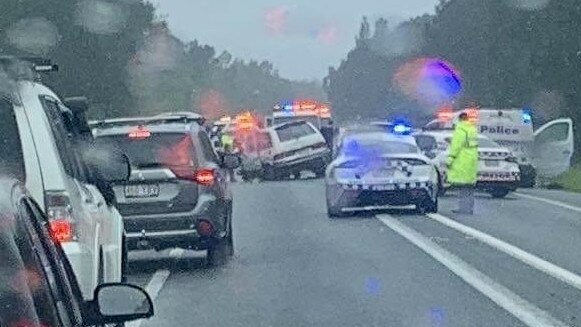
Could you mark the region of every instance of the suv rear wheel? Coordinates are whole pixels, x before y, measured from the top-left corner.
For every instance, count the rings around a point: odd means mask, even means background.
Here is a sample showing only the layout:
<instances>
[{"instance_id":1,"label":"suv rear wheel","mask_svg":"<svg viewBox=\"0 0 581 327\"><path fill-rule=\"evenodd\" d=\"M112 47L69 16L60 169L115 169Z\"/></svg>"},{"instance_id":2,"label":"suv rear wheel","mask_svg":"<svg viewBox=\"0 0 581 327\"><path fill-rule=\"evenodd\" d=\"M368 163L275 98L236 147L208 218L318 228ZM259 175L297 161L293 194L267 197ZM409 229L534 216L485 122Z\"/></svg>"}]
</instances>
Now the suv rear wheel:
<instances>
[{"instance_id":1,"label":"suv rear wheel","mask_svg":"<svg viewBox=\"0 0 581 327\"><path fill-rule=\"evenodd\" d=\"M212 240L212 244L208 247L207 254L207 265L211 267L215 267L224 265L228 262L229 258L233 256L234 252L233 237L233 232L230 219L228 228L229 230L227 235L223 238L216 238Z\"/></svg>"}]
</instances>

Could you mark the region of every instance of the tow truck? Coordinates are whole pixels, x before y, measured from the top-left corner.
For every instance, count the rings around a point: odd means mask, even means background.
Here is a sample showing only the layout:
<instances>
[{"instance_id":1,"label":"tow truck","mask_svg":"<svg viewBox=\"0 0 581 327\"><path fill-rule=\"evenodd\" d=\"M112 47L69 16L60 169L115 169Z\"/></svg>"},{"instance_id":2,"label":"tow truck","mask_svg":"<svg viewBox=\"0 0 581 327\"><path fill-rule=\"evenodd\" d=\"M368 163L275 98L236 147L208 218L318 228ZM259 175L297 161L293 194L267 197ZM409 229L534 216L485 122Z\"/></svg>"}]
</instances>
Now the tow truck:
<instances>
[{"instance_id":1,"label":"tow truck","mask_svg":"<svg viewBox=\"0 0 581 327\"><path fill-rule=\"evenodd\" d=\"M574 149L573 122L571 118L561 118L553 120L537 128L534 128L533 110L526 108L498 109L494 108L467 108L456 111L450 108L443 108L438 113L437 118L425 125L423 130L451 130L458 120L460 113L465 112L469 115L469 119L477 125L479 133L510 149L517 159L521 176L521 187L533 187L537 179L546 180L561 174L570 168Z\"/></svg>"}]
</instances>

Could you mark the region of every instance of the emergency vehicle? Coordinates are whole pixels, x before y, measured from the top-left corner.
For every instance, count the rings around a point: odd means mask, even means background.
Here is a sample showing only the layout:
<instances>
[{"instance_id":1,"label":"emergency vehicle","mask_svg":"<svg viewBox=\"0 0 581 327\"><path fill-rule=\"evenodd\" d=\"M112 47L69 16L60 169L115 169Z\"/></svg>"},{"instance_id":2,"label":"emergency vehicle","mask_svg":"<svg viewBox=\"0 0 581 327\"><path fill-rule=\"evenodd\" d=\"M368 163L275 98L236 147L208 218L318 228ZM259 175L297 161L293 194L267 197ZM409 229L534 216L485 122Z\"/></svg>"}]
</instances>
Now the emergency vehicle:
<instances>
[{"instance_id":1,"label":"emergency vehicle","mask_svg":"<svg viewBox=\"0 0 581 327\"><path fill-rule=\"evenodd\" d=\"M490 138L497 143L510 149L516 158L521 172L521 187L533 187L537 176L542 179L554 177L570 169L574 146L573 121L569 118L562 118L551 121L535 129L532 111L527 109L502 109L482 108L480 109L467 109L456 111L449 109L443 110L438 113L438 118L425 125L424 130L452 129L461 112L468 112L470 119L477 123L479 134Z\"/></svg>"},{"instance_id":2,"label":"emergency vehicle","mask_svg":"<svg viewBox=\"0 0 581 327\"><path fill-rule=\"evenodd\" d=\"M479 156L476 188L484 191L496 198L501 198L516 190L520 183L520 171L517 159L508 148L502 146L483 135L478 136L478 152ZM414 134L417 143L421 150L425 152L427 156L433 158L433 162L436 164L441 175L442 182L441 195L451 186L446 180L447 172L447 160L449 148L453 132L452 130L440 130L436 131L425 131Z\"/></svg>"},{"instance_id":3,"label":"emergency vehicle","mask_svg":"<svg viewBox=\"0 0 581 327\"><path fill-rule=\"evenodd\" d=\"M409 135L411 128L406 126L395 124L391 132L379 131L352 131L342 137L335 158L328 166L325 179L327 210L330 218L346 215L350 212L407 207L415 207L418 211L429 212L438 212L438 196L440 183L438 171L431 159L422 154L413 136Z\"/></svg>"},{"instance_id":4,"label":"emergency vehicle","mask_svg":"<svg viewBox=\"0 0 581 327\"><path fill-rule=\"evenodd\" d=\"M271 116L265 118L266 126L271 126L283 123L296 121L300 120L309 122L319 129L326 126L332 125L332 115L330 105L311 100L296 100L298 101L287 102L275 105Z\"/></svg>"}]
</instances>

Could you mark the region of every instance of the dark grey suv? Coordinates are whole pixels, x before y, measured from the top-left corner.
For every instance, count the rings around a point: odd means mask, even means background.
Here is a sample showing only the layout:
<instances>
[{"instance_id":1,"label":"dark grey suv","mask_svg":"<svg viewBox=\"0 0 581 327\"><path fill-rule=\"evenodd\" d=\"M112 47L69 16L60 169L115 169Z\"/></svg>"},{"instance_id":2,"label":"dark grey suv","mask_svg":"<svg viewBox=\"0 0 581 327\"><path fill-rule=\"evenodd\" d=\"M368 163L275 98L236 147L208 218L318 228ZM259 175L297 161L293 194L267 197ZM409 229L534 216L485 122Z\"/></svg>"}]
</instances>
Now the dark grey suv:
<instances>
[{"instance_id":1,"label":"dark grey suv","mask_svg":"<svg viewBox=\"0 0 581 327\"><path fill-rule=\"evenodd\" d=\"M225 263L229 257L233 255L232 198L227 182L225 169L239 166L239 159L235 157L219 157L215 151L205 130L195 118L179 115L163 117L115 119L91 123L97 141L102 146L108 146L127 153L132 165L132 173L129 181L113 185L117 203L117 207L124 219L128 250L152 248L158 250L176 247L198 250L208 250L208 265L219 265Z\"/></svg>"}]
</instances>

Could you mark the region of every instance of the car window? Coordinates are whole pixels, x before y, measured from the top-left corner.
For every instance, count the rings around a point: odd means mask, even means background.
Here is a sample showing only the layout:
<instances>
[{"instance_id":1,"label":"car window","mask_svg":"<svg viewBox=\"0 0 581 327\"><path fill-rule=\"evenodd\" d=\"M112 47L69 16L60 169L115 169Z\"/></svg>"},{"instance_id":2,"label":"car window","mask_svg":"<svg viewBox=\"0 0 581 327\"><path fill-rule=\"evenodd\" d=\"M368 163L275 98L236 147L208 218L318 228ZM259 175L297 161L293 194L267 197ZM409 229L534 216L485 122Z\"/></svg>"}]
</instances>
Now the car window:
<instances>
[{"instance_id":1,"label":"car window","mask_svg":"<svg viewBox=\"0 0 581 327\"><path fill-rule=\"evenodd\" d=\"M198 160L192 139L190 134L186 133L171 133L152 133L148 136L143 138L139 137L133 137L127 134L120 134L101 136L96 138L97 146L113 146L125 153L129 158L133 166L139 168L147 168L177 166L186 166L195 168L199 165Z\"/></svg>"},{"instance_id":2,"label":"car window","mask_svg":"<svg viewBox=\"0 0 581 327\"><path fill-rule=\"evenodd\" d=\"M23 155L22 144L20 139L18 126L12 104L9 100L0 97L0 174L7 176L12 176L23 181L25 180L25 166Z\"/></svg>"},{"instance_id":3,"label":"car window","mask_svg":"<svg viewBox=\"0 0 581 327\"><path fill-rule=\"evenodd\" d=\"M538 134L535 140L536 143L539 144L551 142L566 141L568 137L569 124L565 122L561 123L557 123L550 126Z\"/></svg>"},{"instance_id":4,"label":"car window","mask_svg":"<svg viewBox=\"0 0 581 327\"><path fill-rule=\"evenodd\" d=\"M65 115L61 112L61 108L58 102L53 98L49 96L41 96L40 100L48 117L54 139L55 139L57 150L65 171L68 175L82 181L86 181L86 169L83 168L79 154L73 142L73 138L76 136L72 128L72 122L67 119Z\"/></svg>"},{"instance_id":5,"label":"car window","mask_svg":"<svg viewBox=\"0 0 581 327\"><path fill-rule=\"evenodd\" d=\"M203 131L201 131L197 134L200 140L202 151L206 160L218 163L218 158L216 153L207 134Z\"/></svg>"},{"instance_id":6,"label":"car window","mask_svg":"<svg viewBox=\"0 0 581 327\"><path fill-rule=\"evenodd\" d=\"M296 123L294 124L289 124L281 126L276 129L278 135L281 142L287 141L316 133L316 131L309 125L305 123Z\"/></svg>"},{"instance_id":7,"label":"car window","mask_svg":"<svg viewBox=\"0 0 581 327\"><path fill-rule=\"evenodd\" d=\"M423 151L429 151L433 150L437 148L437 144L436 140L433 136L429 135L423 135L419 134L421 135L415 135L414 137L419 148Z\"/></svg>"},{"instance_id":8,"label":"car window","mask_svg":"<svg viewBox=\"0 0 581 327\"><path fill-rule=\"evenodd\" d=\"M353 139L346 139L342 145L341 153L348 156L359 156L378 155L401 154L418 153L418 148L414 145L409 143L393 141L373 140L360 140L351 138Z\"/></svg>"}]
</instances>

